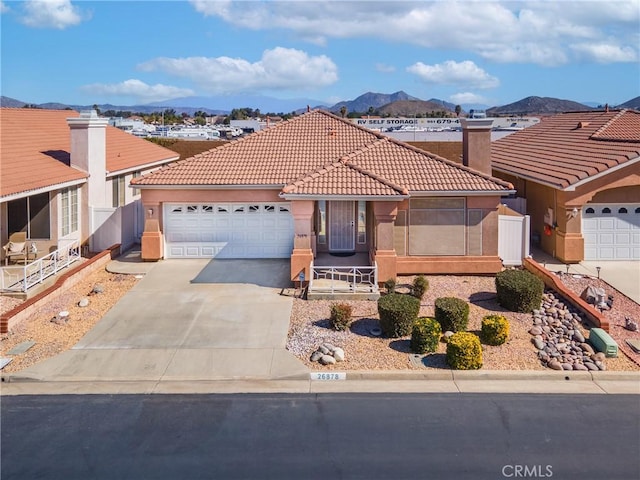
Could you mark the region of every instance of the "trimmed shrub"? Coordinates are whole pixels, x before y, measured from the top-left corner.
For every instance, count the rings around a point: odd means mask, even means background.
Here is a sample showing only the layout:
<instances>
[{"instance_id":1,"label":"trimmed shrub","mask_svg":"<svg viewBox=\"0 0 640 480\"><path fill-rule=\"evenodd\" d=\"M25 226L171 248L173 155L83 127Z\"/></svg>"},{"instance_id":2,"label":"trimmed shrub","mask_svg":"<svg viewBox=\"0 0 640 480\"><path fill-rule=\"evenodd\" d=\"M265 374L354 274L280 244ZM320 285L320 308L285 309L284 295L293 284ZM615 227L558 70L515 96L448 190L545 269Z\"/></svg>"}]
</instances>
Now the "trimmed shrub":
<instances>
[{"instance_id":1,"label":"trimmed shrub","mask_svg":"<svg viewBox=\"0 0 640 480\"><path fill-rule=\"evenodd\" d=\"M331 304L330 317L330 323L333 329L339 331L345 330L348 328L351 321L352 311L352 306L348 304L344 303Z\"/></svg>"},{"instance_id":2,"label":"trimmed shrub","mask_svg":"<svg viewBox=\"0 0 640 480\"><path fill-rule=\"evenodd\" d=\"M470 307L468 303L461 299L454 297L442 297L435 300L435 318L440 324L443 332L449 330L454 332L465 331L467 327Z\"/></svg>"},{"instance_id":3,"label":"trimmed shrub","mask_svg":"<svg viewBox=\"0 0 640 480\"><path fill-rule=\"evenodd\" d=\"M420 306L420 301L416 298L412 296L393 293L378 298L378 311L380 319L380 326L384 335L388 337L395 338L411 334L412 327L418 315Z\"/></svg>"},{"instance_id":4,"label":"trimmed shrub","mask_svg":"<svg viewBox=\"0 0 640 480\"><path fill-rule=\"evenodd\" d=\"M396 280L392 278L391 278L384 282L384 286L388 294L389 293L395 293L396 284Z\"/></svg>"},{"instance_id":5,"label":"trimmed shrub","mask_svg":"<svg viewBox=\"0 0 640 480\"><path fill-rule=\"evenodd\" d=\"M416 320L412 328L410 347L413 352L420 354L434 352L437 350L440 337L443 334L439 323L434 318L428 317L421 317Z\"/></svg>"},{"instance_id":6,"label":"trimmed shrub","mask_svg":"<svg viewBox=\"0 0 640 480\"><path fill-rule=\"evenodd\" d=\"M497 294L497 300L499 304L510 311L528 313L540 307L544 290L544 283L537 277L533 274L525 270L505 270L497 274L495 278L495 282Z\"/></svg>"},{"instance_id":7,"label":"trimmed shrub","mask_svg":"<svg viewBox=\"0 0 640 480\"><path fill-rule=\"evenodd\" d=\"M467 332L459 332L451 336L447 344L446 353L446 358L447 362L452 369L461 370L472 370L479 369L483 366L482 347L479 338L474 334Z\"/></svg>"},{"instance_id":8,"label":"trimmed shrub","mask_svg":"<svg viewBox=\"0 0 640 480\"><path fill-rule=\"evenodd\" d=\"M428 280L423 275L419 275L414 278L412 285L411 291L411 295L421 300L423 296L427 290L429 286Z\"/></svg>"},{"instance_id":9,"label":"trimmed shrub","mask_svg":"<svg viewBox=\"0 0 640 480\"><path fill-rule=\"evenodd\" d=\"M508 321L503 315L486 315L482 320L480 337L483 343L490 345L502 345L508 338L510 326Z\"/></svg>"}]
</instances>

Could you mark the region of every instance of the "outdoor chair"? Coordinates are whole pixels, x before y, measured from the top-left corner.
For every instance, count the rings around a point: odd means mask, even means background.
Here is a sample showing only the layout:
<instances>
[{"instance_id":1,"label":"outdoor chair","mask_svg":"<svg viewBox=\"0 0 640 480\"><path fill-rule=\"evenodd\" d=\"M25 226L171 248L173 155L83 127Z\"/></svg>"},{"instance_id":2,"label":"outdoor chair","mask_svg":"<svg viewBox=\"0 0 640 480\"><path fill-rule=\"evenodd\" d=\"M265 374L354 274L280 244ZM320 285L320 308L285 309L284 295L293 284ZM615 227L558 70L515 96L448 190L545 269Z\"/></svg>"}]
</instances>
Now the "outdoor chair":
<instances>
[{"instance_id":1,"label":"outdoor chair","mask_svg":"<svg viewBox=\"0 0 640 480\"><path fill-rule=\"evenodd\" d=\"M5 265L8 265L9 259L14 260L25 259L26 262L28 249L26 232L15 232L9 236L9 241L4 247L3 245L5 260Z\"/></svg>"}]
</instances>

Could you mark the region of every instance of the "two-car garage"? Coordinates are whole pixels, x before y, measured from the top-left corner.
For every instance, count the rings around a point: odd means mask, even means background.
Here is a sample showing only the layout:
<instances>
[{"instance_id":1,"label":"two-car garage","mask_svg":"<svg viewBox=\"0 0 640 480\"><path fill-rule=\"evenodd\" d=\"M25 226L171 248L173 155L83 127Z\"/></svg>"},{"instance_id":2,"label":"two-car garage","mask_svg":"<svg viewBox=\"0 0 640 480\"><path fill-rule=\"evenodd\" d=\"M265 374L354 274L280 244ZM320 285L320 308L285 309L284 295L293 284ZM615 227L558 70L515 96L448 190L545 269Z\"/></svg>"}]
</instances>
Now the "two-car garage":
<instances>
[{"instance_id":1,"label":"two-car garage","mask_svg":"<svg viewBox=\"0 0 640 480\"><path fill-rule=\"evenodd\" d=\"M584 252L585 260L640 260L640 204L586 204L583 210L582 217L582 234L584 238Z\"/></svg>"},{"instance_id":2,"label":"two-car garage","mask_svg":"<svg viewBox=\"0 0 640 480\"><path fill-rule=\"evenodd\" d=\"M294 227L290 204L282 202L265 203L169 203L164 205L165 258L289 258L293 249Z\"/></svg>"}]
</instances>

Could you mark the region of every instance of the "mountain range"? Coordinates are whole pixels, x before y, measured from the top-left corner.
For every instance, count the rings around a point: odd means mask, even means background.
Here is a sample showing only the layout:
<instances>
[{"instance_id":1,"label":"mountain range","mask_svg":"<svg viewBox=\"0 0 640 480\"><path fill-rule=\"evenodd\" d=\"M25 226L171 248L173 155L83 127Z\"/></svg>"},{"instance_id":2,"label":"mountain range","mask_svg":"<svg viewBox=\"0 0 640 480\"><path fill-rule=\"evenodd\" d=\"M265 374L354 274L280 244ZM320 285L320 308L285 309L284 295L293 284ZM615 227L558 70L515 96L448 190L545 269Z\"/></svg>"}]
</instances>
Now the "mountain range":
<instances>
[{"instance_id":1,"label":"mountain range","mask_svg":"<svg viewBox=\"0 0 640 480\"><path fill-rule=\"evenodd\" d=\"M175 110L177 114L185 113L192 115L199 110L211 115L225 115L235 108L248 108L257 109L264 113L278 113L301 112L309 106L313 108L324 109L340 114L343 107L349 112L370 113L378 115L409 116L441 111L454 112L456 105L439 99L432 98L426 101L410 95L402 90L391 94L368 92L352 100L340 102L332 106L316 100L303 98L293 99L279 99L265 96L247 95L204 97L197 96L176 98L154 104L132 105L127 106L107 104L97 105L102 110L126 111L147 114L164 110L168 108ZM593 101L588 104L548 97L531 96L507 105L491 107L479 105L461 105L462 111L467 113L471 108L487 110L488 115L524 115L549 114L567 111L592 110L602 106ZM93 105L70 105L51 102L31 106L47 109L72 109L77 111L91 109ZM1 107L23 108L28 103L2 95L0 102ZM640 97L636 97L624 103L611 108L623 108L640 109Z\"/></svg>"}]
</instances>

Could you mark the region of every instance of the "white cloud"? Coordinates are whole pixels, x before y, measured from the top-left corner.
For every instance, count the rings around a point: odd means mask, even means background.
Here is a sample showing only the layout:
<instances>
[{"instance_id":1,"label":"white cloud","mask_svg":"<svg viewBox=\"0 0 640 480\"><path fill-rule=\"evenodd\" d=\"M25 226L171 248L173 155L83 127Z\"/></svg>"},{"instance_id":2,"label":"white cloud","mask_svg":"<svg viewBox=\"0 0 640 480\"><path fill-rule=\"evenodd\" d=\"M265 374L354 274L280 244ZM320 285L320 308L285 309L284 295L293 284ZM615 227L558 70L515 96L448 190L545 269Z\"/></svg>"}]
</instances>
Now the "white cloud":
<instances>
[{"instance_id":1,"label":"white cloud","mask_svg":"<svg viewBox=\"0 0 640 480\"><path fill-rule=\"evenodd\" d=\"M144 71L163 71L171 75L189 78L210 92L221 93L243 92L248 90L297 89L321 87L333 84L338 80L337 67L328 56L311 56L300 50L277 47L271 50L265 50L260 60L253 63L243 58L218 57L156 58L143 63L137 67Z\"/></svg>"},{"instance_id":2,"label":"white cloud","mask_svg":"<svg viewBox=\"0 0 640 480\"><path fill-rule=\"evenodd\" d=\"M31 27L64 29L70 26L77 25L83 21L83 15L77 7L71 4L71 0L31 0L24 3L24 14L21 19L24 24Z\"/></svg>"},{"instance_id":3,"label":"white cloud","mask_svg":"<svg viewBox=\"0 0 640 480\"><path fill-rule=\"evenodd\" d=\"M588 61L592 61L598 63L606 63L633 62L638 60L638 53L633 48L621 46L609 43L603 43L597 44L585 43L570 46L578 56Z\"/></svg>"},{"instance_id":4,"label":"white cloud","mask_svg":"<svg viewBox=\"0 0 640 480\"><path fill-rule=\"evenodd\" d=\"M471 61L467 61L457 62L450 60L440 64L428 65L418 62L407 68L407 71L416 75L423 81L427 83L449 85L463 85L474 88L496 88L500 83L498 79L490 75Z\"/></svg>"},{"instance_id":5,"label":"white cloud","mask_svg":"<svg viewBox=\"0 0 640 480\"><path fill-rule=\"evenodd\" d=\"M160 84L149 85L137 79L131 79L115 84L101 84L97 83L83 86L82 89L87 92L96 95L119 96L125 96L134 97L139 101L147 102L165 100L173 98L193 95L194 91L190 89L182 88Z\"/></svg>"},{"instance_id":6,"label":"white cloud","mask_svg":"<svg viewBox=\"0 0 640 480\"><path fill-rule=\"evenodd\" d=\"M571 47L577 44L607 44L627 53L615 56L616 61L629 61L629 51L638 57L640 11L637 0L587 1L572 1L552 2L543 0L525 1L406 1L383 2L351 1L285 1L251 2L249 9L246 2L191 0L194 9L206 16L215 16L235 26L257 30L277 29L290 31L303 39L319 44L333 38L354 38L383 39L435 49L458 50L476 54L491 61L514 63L531 63L549 66L584 60L583 52Z\"/></svg>"},{"instance_id":7,"label":"white cloud","mask_svg":"<svg viewBox=\"0 0 640 480\"><path fill-rule=\"evenodd\" d=\"M452 103L459 104L490 104L489 100L485 97L469 92L461 92L450 96L449 99Z\"/></svg>"},{"instance_id":8,"label":"white cloud","mask_svg":"<svg viewBox=\"0 0 640 480\"><path fill-rule=\"evenodd\" d=\"M383 73L391 73L395 71L397 69L393 66L382 63L376 63L375 67L376 71Z\"/></svg>"},{"instance_id":9,"label":"white cloud","mask_svg":"<svg viewBox=\"0 0 640 480\"><path fill-rule=\"evenodd\" d=\"M6 13L11 10L10 9L3 1L0 1L0 14L5 13Z\"/></svg>"}]
</instances>

